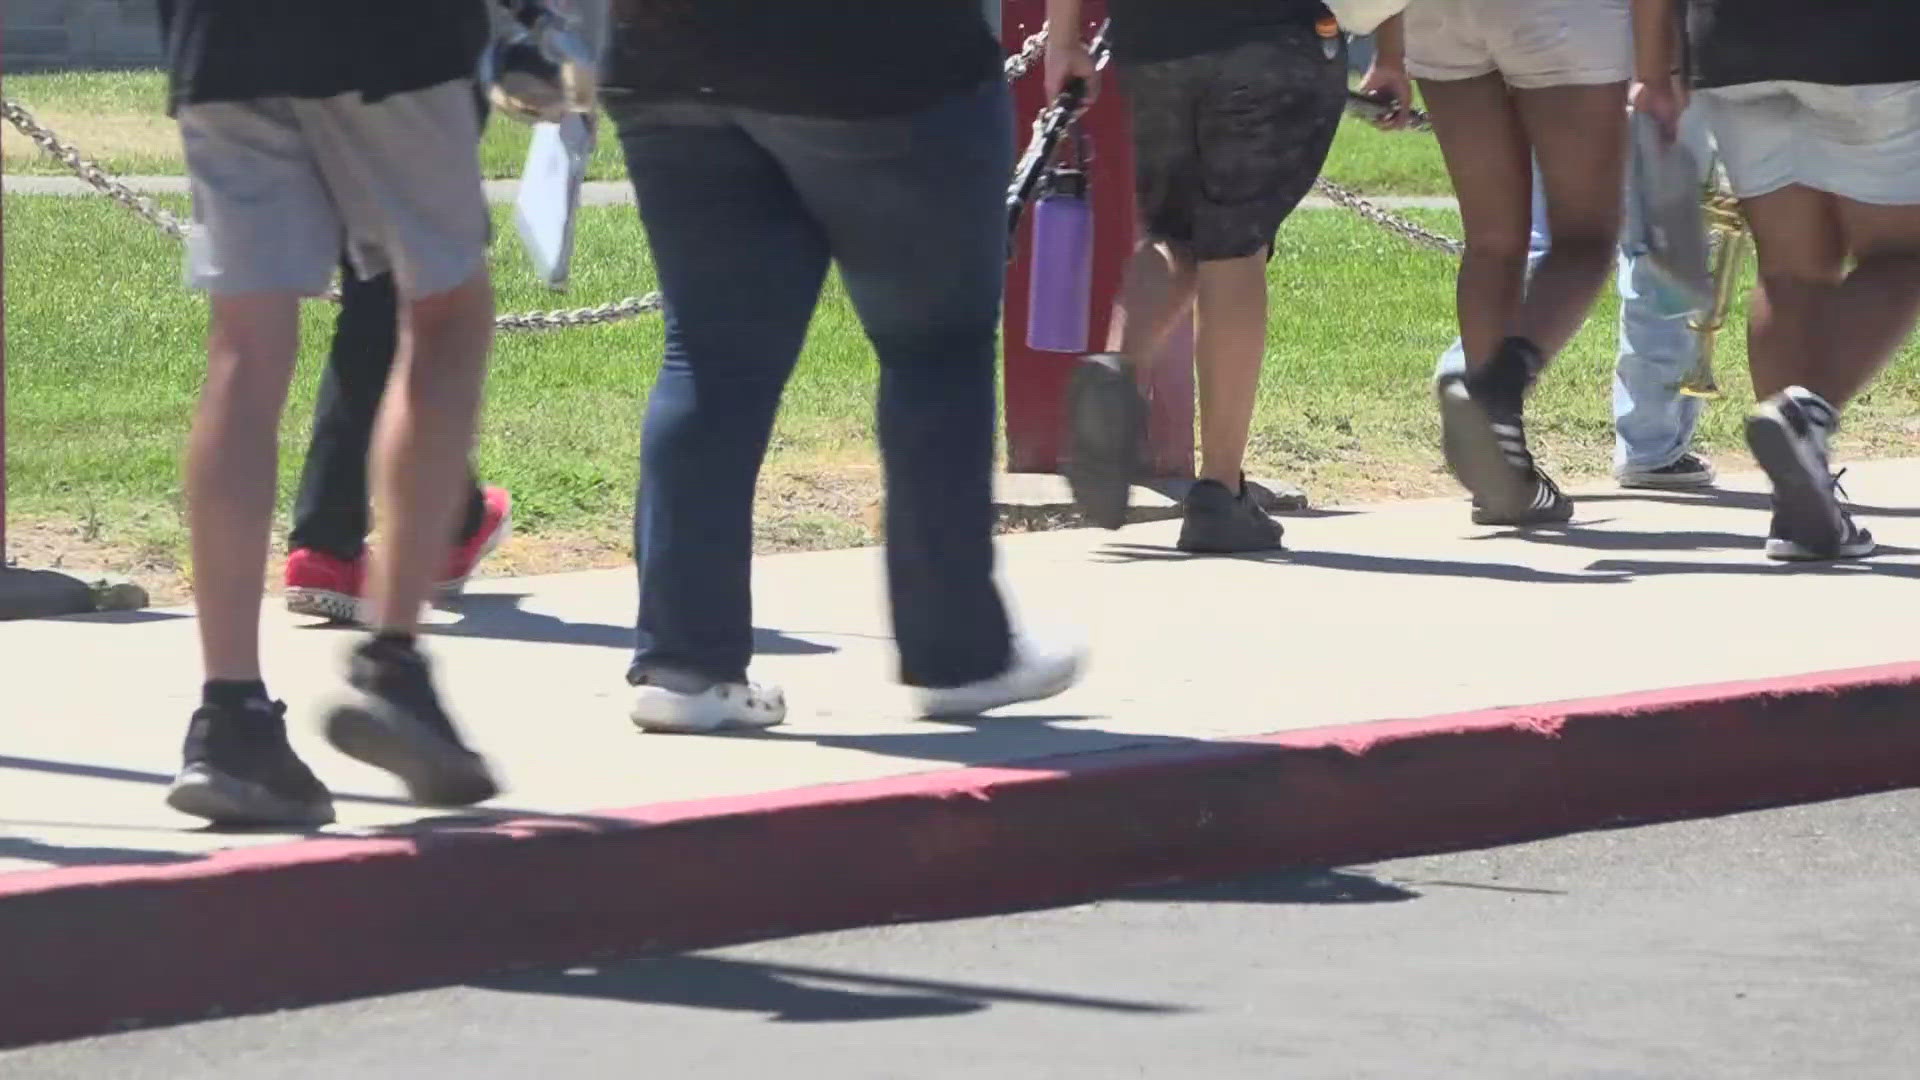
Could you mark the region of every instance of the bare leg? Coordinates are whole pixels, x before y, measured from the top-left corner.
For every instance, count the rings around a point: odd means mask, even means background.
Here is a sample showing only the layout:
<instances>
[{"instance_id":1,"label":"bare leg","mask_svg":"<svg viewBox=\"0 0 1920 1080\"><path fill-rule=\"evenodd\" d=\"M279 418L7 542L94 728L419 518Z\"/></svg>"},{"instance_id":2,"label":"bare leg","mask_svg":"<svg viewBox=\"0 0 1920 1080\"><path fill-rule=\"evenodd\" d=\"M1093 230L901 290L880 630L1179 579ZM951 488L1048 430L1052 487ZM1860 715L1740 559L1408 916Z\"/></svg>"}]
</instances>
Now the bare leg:
<instances>
[{"instance_id":1,"label":"bare leg","mask_svg":"<svg viewBox=\"0 0 1920 1080\"><path fill-rule=\"evenodd\" d=\"M1120 302L1115 306L1109 332L1108 350L1124 354L1144 390L1150 383L1153 365L1168 336L1179 325L1187 308L1195 301L1196 271L1193 262L1164 241L1145 240L1138 246L1125 271Z\"/></svg>"},{"instance_id":2,"label":"bare leg","mask_svg":"<svg viewBox=\"0 0 1920 1080\"><path fill-rule=\"evenodd\" d=\"M1253 256L1200 263L1197 272L1196 356L1202 451L1201 478L1214 480L1238 493L1265 347L1267 311L1265 252Z\"/></svg>"},{"instance_id":3,"label":"bare leg","mask_svg":"<svg viewBox=\"0 0 1920 1080\"><path fill-rule=\"evenodd\" d=\"M398 358L378 421L373 450L375 503L385 536L369 570L370 622L376 631L411 633L447 557L446 542L467 495L467 458L474 436L492 332L493 292L485 270L449 292L407 301L402 308Z\"/></svg>"},{"instance_id":4,"label":"bare leg","mask_svg":"<svg viewBox=\"0 0 1920 1080\"><path fill-rule=\"evenodd\" d=\"M195 595L207 680L260 680L259 616L277 477L278 429L298 348L297 299L289 294L213 295L207 373L189 443L187 487Z\"/></svg>"},{"instance_id":5,"label":"bare leg","mask_svg":"<svg viewBox=\"0 0 1920 1080\"><path fill-rule=\"evenodd\" d=\"M1546 358L1558 354L1584 324L1596 296L1613 272L1621 221L1626 139L1625 83L1591 86L1570 86L1514 91L1516 107L1541 172L1551 245L1535 268L1509 333L1530 340Z\"/></svg>"},{"instance_id":6,"label":"bare leg","mask_svg":"<svg viewBox=\"0 0 1920 1080\"><path fill-rule=\"evenodd\" d=\"M1920 314L1920 206L1873 205L1839 199L1838 209L1849 252L1857 262L1833 295L1823 323L1821 370L1811 374L1808 386L1838 407L1842 407L1874 378L1913 331Z\"/></svg>"},{"instance_id":7,"label":"bare leg","mask_svg":"<svg viewBox=\"0 0 1920 1080\"><path fill-rule=\"evenodd\" d=\"M1791 385L1808 385L1817 373L1817 338L1823 304L1845 275L1847 251L1834 197L1797 184L1742 202L1742 210L1754 237L1759 265L1760 288L1756 289L1749 308L1749 362L1756 399L1763 401Z\"/></svg>"},{"instance_id":8,"label":"bare leg","mask_svg":"<svg viewBox=\"0 0 1920 1080\"><path fill-rule=\"evenodd\" d=\"M1478 370L1490 357L1496 345L1509 334L1522 301L1529 248L1532 186L1531 150L1507 86L1498 74L1463 80L1422 80L1420 84L1460 207L1465 243L1456 285L1456 306L1468 371Z\"/></svg>"}]
</instances>

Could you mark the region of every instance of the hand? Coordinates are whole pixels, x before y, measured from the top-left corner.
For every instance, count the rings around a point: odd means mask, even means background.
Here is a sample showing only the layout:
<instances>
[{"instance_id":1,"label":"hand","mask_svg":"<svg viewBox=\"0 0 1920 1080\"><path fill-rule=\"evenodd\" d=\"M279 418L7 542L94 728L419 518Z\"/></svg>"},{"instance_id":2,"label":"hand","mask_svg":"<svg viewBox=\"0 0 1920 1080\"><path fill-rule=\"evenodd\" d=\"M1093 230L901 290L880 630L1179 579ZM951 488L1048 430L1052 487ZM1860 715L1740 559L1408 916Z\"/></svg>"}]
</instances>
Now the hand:
<instances>
[{"instance_id":1,"label":"hand","mask_svg":"<svg viewBox=\"0 0 1920 1080\"><path fill-rule=\"evenodd\" d=\"M1393 110L1373 122L1380 130L1399 130L1408 126L1411 118L1409 108L1412 96L1412 81L1402 66L1381 63L1377 57L1362 82L1360 92L1393 103Z\"/></svg>"},{"instance_id":2,"label":"hand","mask_svg":"<svg viewBox=\"0 0 1920 1080\"><path fill-rule=\"evenodd\" d=\"M1076 78L1084 81L1088 85L1087 100L1092 101L1095 70L1093 60L1086 46L1077 39L1062 39L1050 37L1045 54L1045 80L1048 100L1056 99L1067 83Z\"/></svg>"},{"instance_id":3,"label":"hand","mask_svg":"<svg viewBox=\"0 0 1920 1080\"><path fill-rule=\"evenodd\" d=\"M1663 78L1650 81L1635 81L1629 92L1629 104L1634 111L1645 114L1654 120L1666 143L1670 145L1678 139L1680 117L1686 108L1685 89L1674 78Z\"/></svg>"}]
</instances>

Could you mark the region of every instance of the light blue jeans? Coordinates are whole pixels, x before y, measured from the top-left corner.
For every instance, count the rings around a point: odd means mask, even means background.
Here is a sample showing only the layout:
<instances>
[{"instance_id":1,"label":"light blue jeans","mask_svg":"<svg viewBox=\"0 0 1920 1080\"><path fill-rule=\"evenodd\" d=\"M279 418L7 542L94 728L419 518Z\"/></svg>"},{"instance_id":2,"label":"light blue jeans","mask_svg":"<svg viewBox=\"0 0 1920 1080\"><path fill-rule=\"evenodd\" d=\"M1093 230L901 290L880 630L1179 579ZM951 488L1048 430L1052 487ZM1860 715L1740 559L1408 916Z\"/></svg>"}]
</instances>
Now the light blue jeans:
<instances>
[{"instance_id":1,"label":"light blue jeans","mask_svg":"<svg viewBox=\"0 0 1920 1080\"><path fill-rule=\"evenodd\" d=\"M1659 469L1676 462L1690 447L1703 401L1680 394L1677 388L1696 359L1696 340L1688 325L1690 312L1663 305L1652 267L1626 239L1639 233L1629 220L1618 255L1617 287L1621 302L1618 351L1613 388L1613 410L1616 434L1614 465L1617 470ZM1536 165L1529 273L1550 245L1542 186ZM1696 108L1684 115L1681 135L1702 162L1709 161L1707 132ZM1435 376L1464 371L1466 361L1462 343L1457 337L1439 361ZM1633 214L1634 200L1626 199L1627 213Z\"/></svg>"}]
</instances>

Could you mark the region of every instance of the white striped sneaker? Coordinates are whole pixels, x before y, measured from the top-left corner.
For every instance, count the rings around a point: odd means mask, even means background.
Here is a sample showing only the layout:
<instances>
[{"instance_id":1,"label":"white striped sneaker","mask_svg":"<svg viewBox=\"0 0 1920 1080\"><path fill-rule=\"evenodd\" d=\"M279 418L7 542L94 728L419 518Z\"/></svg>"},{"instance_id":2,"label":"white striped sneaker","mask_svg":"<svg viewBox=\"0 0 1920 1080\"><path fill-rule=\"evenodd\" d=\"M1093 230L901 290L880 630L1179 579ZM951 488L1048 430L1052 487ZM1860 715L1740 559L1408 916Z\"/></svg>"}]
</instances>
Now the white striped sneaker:
<instances>
[{"instance_id":1,"label":"white striped sneaker","mask_svg":"<svg viewBox=\"0 0 1920 1080\"><path fill-rule=\"evenodd\" d=\"M1444 376L1436 387L1441 410L1444 451L1449 468L1473 496L1475 523L1512 525L1563 522L1572 518L1573 503L1536 465L1528 446L1522 414L1497 408L1472 394L1464 377L1457 375Z\"/></svg>"}]
</instances>

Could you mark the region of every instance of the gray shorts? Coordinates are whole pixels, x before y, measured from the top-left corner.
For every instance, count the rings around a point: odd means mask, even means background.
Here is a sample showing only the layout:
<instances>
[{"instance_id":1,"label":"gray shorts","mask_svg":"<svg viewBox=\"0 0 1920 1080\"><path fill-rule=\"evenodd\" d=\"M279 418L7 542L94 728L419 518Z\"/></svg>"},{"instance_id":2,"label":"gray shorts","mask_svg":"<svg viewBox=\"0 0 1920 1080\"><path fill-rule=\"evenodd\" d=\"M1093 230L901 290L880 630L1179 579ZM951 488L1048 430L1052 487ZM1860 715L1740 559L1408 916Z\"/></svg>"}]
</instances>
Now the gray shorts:
<instances>
[{"instance_id":1,"label":"gray shorts","mask_svg":"<svg viewBox=\"0 0 1920 1080\"><path fill-rule=\"evenodd\" d=\"M477 158L479 133L472 80L460 79L368 103L357 93L322 99L273 98L187 105L177 111L191 187L193 225L186 262L189 285L220 294L261 293L324 294L343 248L362 279L392 272L401 295L418 298L443 293L467 281L484 267L491 226Z\"/></svg>"}]
</instances>

